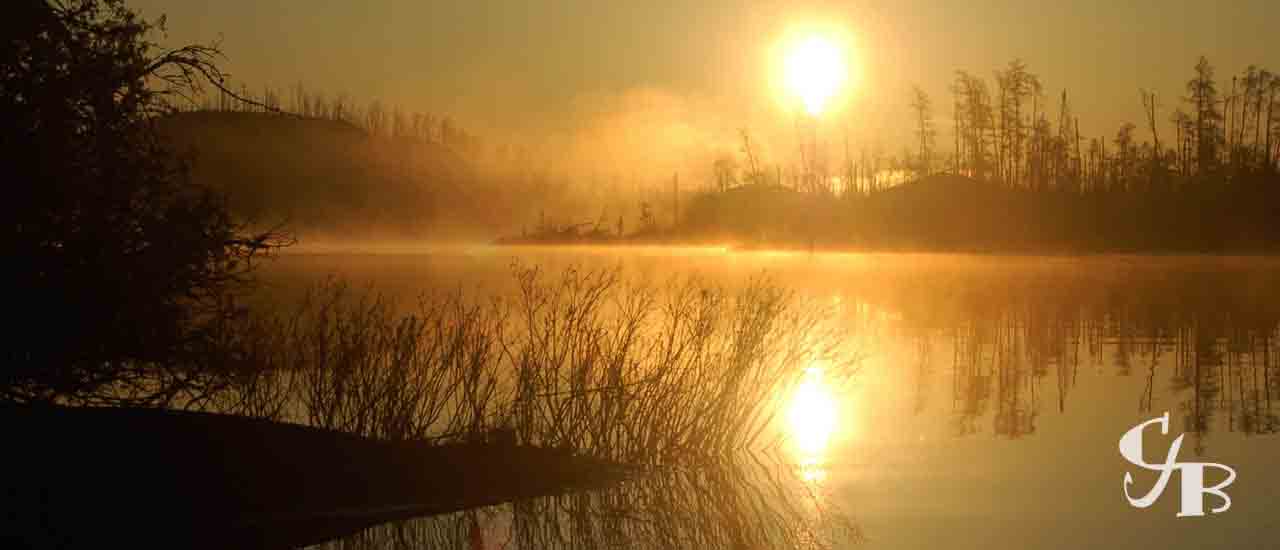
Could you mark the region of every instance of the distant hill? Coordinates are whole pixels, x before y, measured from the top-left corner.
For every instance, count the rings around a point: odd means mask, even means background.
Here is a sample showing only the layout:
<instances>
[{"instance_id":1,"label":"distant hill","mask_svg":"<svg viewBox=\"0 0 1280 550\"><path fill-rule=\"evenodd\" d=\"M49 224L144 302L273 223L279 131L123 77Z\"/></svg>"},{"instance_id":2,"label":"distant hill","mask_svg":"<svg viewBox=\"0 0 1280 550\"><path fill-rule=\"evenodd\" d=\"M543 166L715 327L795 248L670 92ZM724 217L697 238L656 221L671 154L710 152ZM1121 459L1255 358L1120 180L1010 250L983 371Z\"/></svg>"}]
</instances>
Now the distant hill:
<instances>
[{"instance_id":1,"label":"distant hill","mask_svg":"<svg viewBox=\"0 0 1280 550\"><path fill-rule=\"evenodd\" d=\"M682 217L682 232L698 240L716 240L758 244L770 243L775 244L803 240L806 226L803 222L811 217L802 214L810 209L823 207L822 203L784 186L773 184L749 184L735 187L722 192L700 194L693 199Z\"/></svg>"},{"instance_id":2,"label":"distant hill","mask_svg":"<svg viewBox=\"0 0 1280 550\"><path fill-rule=\"evenodd\" d=\"M684 231L701 239L716 239L763 245L790 245L869 246L875 248L916 248L943 249L972 247L997 241L1006 242L1011 234L1025 233L1027 229L1010 227L1011 210L1019 210L1020 194L962 176L936 175L893 187L865 197L845 198L799 192L784 186L768 184L743 185L721 192L701 195L692 202L683 221Z\"/></svg>"},{"instance_id":3,"label":"distant hill","mask_svg":"<svg viewBox=\"0 0 1280 550\"><path fill-rule=\"evenodd\" d=\"M890 250L924 250L974 252L1242 252L1274 251L1280 239L1272 188L1244 183L1227 186L1203 185L1163 194L1122 191L1083 193L1062 189L1032 189L1006 186L957 175L933 175L866 195L836 196L820 193L801 193L777 185L747 185L720 192L705 193L692 201L681 224L685 234L696 240L708 239L764 246L809 246Z\"/></svg>"},{"instance_id":4,"label":"distant hill","mask_svg":"<svg viewBox=\"0 0 1280 550\"><path fill-rule=\"evenodd\" d=\"M1080 214L1087 211L1078 197L1008 188L958 175L933 175L866 195L840 197L817 193L802 193L780 185L744 185L721 192L707 193L694 199L682 221L682 230L693 239L767 246L812 246L884 249L980 251L1081 248L1090 235L1075 230L1066 223L1070 216L1078 223Z\"/></svg>"},{"instance_id":5,"label":"distant hill","mask_svg":"<svg viewBox=\"0 0 1280 550\"><path fill-rule=\"evenodd\" d=\"M984 182L957 175L936 175L871 195L856 208L862 240L881 246L941 250L984 251L1027 251L1112 252L1192 251L1199 252L1274 250L1274 212L1268 189L1245 185L1192 187L1176 193L1154 194L1118 191L1083 194L1065 190L1035 190Z\"/></svg>"},{"instance_id":6,"label":"distant hill","mask_svg":"<svg viewBox=\"0 0 1280 550\"><path fill-rule=\"evenodd\" d=\"M1052 221L1034 203L1043 201L1043 197L958 175L943 174L929 176L873 194L861 205L858 230L870 239L894 246L940 249L1005 248L1026 245L1046 246L1053 240Z\"/></svg>"},{"instance_id":7,"label":"distant hill","mask_svg":"<svg viewBox=\"0 0 1280 550\"><path fill-rule=\"evenodd\" d=\"M442 145L417 140L370 136L358 127L342 122L260 113L228 112L194 112L175 114L160 121L160 128L179 152L195 153L194 179L226 192L233 212L262 224L286 220L297 228L336 231L357 228L412 234L435 232L440 226L474 220L480 202L467 187L476 178L467 160Z\"/></svg>"}]
</instances>

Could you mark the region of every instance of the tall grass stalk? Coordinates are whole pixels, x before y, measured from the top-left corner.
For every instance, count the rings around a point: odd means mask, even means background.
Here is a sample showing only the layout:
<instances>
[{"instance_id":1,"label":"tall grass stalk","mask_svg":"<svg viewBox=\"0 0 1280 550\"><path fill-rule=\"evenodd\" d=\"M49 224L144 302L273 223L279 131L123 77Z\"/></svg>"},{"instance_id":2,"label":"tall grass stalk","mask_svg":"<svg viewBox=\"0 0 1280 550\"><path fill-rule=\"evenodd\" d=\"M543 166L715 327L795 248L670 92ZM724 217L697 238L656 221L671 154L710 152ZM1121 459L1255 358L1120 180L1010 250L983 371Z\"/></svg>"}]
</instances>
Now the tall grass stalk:
<instances>
[{"instance_id":1,"label":"tall grass stalk","mask_svg":"<svg viewBox=\"0 0 1280 550\"><path fill-rule=\"evenodd\" d=\"M672 465L717 460L743 448L766 446L775 441L772 429L779 399L813 364L823 363L829 381L840 383L857 367L842 335L824 320L823 311L801 302L762 276L733 291L693 277L660 285L625 282L620 270L566 270L555 274L519 265L513 267L514 293L473 300L460 292L427 295L408 311L372 291L354 292L346 285L331 281L317 287L295 309L270 316L249 316L226 331L237 373L225 389L196 407L300 423L385 439L460 442L499 437L518 444L552 447L637 466Z\"/></svg>"}]
</instances>

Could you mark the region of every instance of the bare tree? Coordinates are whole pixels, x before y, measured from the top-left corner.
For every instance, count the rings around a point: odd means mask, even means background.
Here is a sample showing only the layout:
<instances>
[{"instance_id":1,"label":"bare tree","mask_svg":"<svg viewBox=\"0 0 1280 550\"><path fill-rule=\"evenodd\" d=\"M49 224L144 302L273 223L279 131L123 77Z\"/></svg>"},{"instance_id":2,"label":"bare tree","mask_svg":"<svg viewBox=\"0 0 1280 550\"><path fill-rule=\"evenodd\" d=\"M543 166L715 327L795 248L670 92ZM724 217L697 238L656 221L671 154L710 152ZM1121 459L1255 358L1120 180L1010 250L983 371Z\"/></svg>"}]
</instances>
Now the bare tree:
<instances>
[{"instance_id":1,"label":"bare tree","mask_svg":"<svg viewBox=\"0 0 1280 550\"><path fill-rule=\"evenodd\" d=\"M922 176L930 173L933 149L936 132L933 124L931 99L918 85L912 88L912 96L911 107L915 113L916 125L916 133L919 145L918 156L918 171Z\"/></svg>"},{"instance_id":2,"label":"bare tree","mask_svg":"<svg viewBox=\"0 0 1280 550\"><path fill-rule=\"evenodd\" d=\"M757 153L747 130L743 128L739 130L742 142L741 151L746 158L748 171L746 177L747 182L756 184L763 183L763 177ZM781 184L781 180L777 183Z\"/></svg>"},{"instance_id":3,"label":"bare tree","mask_svg":"<svg viewBox=\"0 0 1280 550\"><path fill-rule=\"evenodd\" d=\"M989 131L994 132L993 115L990 92L985 81L964 71L957 71L954 87L958 94L963 132L961 137L963 154L967 163L967 174L978 179L985 179L989 172L991 163L987 144L995 141L988 141L987 135Z\"/></svg>"},{"instance_id":4,"label":"bare tree","mask_svg":"<svg viewBox=\"0 0 1280 550\"><path fill-rule=\"evenodd\" d=\"M1000 137L998 151L1000 168L999 175L1008 185L1017 185L1021 177L1021 168L1024 164L1023 144L1026 133L1023 129L1028 125L1022 121L1022 106L1025 99L1038 97L1041 87L1038 77L1028 72L1025 63L1016 59L1009 63L1005 70L996 72L996 78L1000 94Z\"/></svg>"},{"instance_id":5,"label":"bare tree","mask_svg":"<svg viewBox=\"0 0 1280 550\"><path fill-rule=\"evenodd\" d=\"M1221 123L1224 117L1218 108L1218 93L1214 77L1214 69L1203 55L1195 67L1196 74L1186 85L1187 92L1186 101L1192 105L1194 119L1195 173L1199 175L1205 175L1214 170L1218 162L1220 146L1223 140Z\"/></svg>"}]
</instances>

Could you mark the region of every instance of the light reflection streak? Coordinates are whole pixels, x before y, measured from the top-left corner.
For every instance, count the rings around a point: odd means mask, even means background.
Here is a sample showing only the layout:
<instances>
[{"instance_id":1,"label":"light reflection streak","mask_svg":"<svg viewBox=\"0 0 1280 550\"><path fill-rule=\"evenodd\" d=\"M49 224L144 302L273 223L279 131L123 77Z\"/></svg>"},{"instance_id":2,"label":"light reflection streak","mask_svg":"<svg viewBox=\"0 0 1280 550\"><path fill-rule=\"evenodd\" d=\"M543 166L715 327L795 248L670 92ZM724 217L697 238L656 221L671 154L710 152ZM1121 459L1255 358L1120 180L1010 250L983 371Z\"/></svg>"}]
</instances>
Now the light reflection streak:
<instances>
[{"instance_id":1,"label":"light reflection streak","mask_svg":"<svg viewBox=\"0 0 1280 550\"><path fill-rule=\"evenodd\" d=\"M800 477L808 483L821 484L826 478L826 455L838 427L837 419L838 403L830 387L824 380L824 369L818 365L807 369L792 395L788 411L789 435L799 468Z\"/></svg>"}]
</instances>

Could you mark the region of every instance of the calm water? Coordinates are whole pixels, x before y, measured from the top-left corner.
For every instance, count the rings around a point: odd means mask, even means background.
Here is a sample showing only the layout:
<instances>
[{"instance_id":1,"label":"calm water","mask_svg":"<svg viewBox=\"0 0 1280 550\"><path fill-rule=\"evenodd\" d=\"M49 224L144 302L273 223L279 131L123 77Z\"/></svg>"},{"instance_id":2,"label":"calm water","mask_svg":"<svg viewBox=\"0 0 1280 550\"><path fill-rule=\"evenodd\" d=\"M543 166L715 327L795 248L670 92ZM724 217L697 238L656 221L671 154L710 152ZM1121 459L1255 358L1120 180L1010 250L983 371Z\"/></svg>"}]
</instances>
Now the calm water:
<instances>
[{"instance_id":1,"label":"calm water","mask_svg":"<svg viewBox=\"0 0 1280 550\"><path fill-rule=\"evenodd\" d=\"M802 485L771 490L772 461L747 458L740 471L710 478L667 478L635 483L611 493L572 496L393 526L336 545L377 547L458 542L489 548L538 546L747 547L752 538L733 534L764 522L776 521L771 529L790 529L791 520L819 518L805 526L837 533L831 540L878 548L1274 548L1280 545L1280 521L1273 512L1280 499L1280 478L1273 466L1280 452L1280 334L1280 259L1175 257L973 257L969 256L735 253L714 249L544 250L479 247L446 249L367 249L288 255L270 265L265 293L279 299L297 295L307 283L333 275L406 299L433 288L502 292L513 260L554 268L621 266L629 278L656 281L693 274L731 287L763 273L807 299L824 305L864 358L852 388L828 387L818 369L785 400L790 438L781 453ZM1214 516L1178 518L1180 476L1175 474L1163 496L1150 509L1131 508L1121 488L1126 471L1135 473L1134 493L1145 495L1157 477L1120 457L1117 440L1131 427L1167 412L1172 422L1169 436L1152 427L1145 433L1147 462L1161 462L1175 436L1186 433L1178 460L1227 464L1236 470L1231 510ZM798 491L799 499L774 499L774 492ZM784 539L803 547L808 533ZM837 508L850 525L827 517ZM1219 505L1217 497L1207 497L1206 509Z\"/></svg>"}]
</instances>

